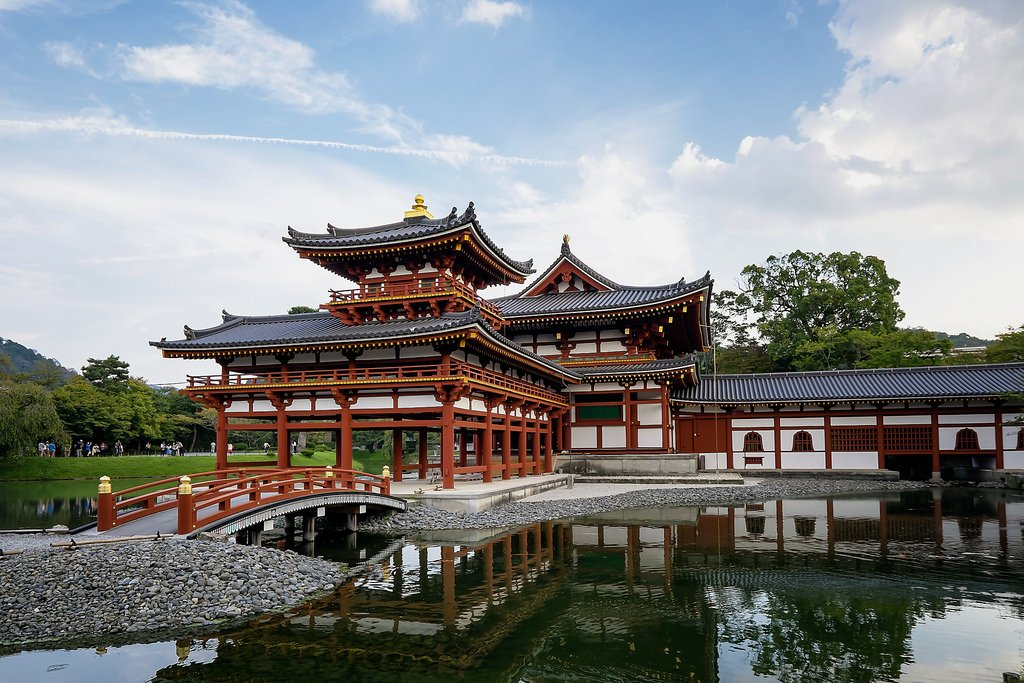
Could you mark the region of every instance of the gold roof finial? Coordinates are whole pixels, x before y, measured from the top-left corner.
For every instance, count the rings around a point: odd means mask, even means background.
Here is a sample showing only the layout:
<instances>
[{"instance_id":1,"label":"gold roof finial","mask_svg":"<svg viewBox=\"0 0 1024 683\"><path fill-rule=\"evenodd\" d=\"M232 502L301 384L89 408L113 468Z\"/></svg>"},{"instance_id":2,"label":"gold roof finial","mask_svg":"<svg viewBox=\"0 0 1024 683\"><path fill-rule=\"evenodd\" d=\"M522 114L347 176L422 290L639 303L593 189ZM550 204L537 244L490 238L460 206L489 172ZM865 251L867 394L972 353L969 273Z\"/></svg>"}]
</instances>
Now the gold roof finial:
<instances>
[{"instance_id":1,"label":"gold roof finial","mask_svg":"<svg viewBox=\"0 0 1024 683\"><path fill-rule=\"evenodd\" d=\"M435 217L427 210L428 208L424 203L424 198L421 194L417 194L414 199L414 204L412 205L410 210L404 213L404 218L426 217L432 219Z\"/></svg>"},{"instance_id":2,"label":"gold roof finial","mask_svg":"<svg viewBox=\"0 0 1024 683\"><path fill-rule=\"evenodd\" d=\"M566 234L563 234L563 244L565 245L569 245L570 241L570 237L568 233L564 233Z\"/></svg>"}]
</instances>

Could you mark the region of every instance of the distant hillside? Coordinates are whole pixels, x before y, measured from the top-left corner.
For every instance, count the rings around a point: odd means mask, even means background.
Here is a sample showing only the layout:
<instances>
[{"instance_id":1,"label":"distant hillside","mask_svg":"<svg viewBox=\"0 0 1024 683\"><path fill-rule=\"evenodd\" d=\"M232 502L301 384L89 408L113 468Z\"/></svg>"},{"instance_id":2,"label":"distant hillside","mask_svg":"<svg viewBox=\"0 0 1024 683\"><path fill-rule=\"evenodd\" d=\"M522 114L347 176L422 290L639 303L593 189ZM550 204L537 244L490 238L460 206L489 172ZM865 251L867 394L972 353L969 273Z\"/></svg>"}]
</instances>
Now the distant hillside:
<instances>
[{"instance_id":1,"label":"distant hillside","mask_svg":"<svg viewBox=\"0 0 1024 683\"><path fill-rule=\"evenodd\" d=\"M937 331L933 333L940 339L949 339L952 343L954 348L977 347L987 347L995 341L993 340L981 339L963 332L955 334L950 334Z\"/></svg>"},{"instance_id":2,"label":"distant hillside","mask_svg":"<svg viewBox=\"0 0 1024 683\"><path fill-rule=\"evenodd\" d=\"M62 366L60 362L55 359L45 357L33 349L28 348L12 340L0 337L0 354L8 358L12 364L11 372L20 373L32 373L36 364L41 361L48 363L59 369L66 378L71 377L77 373L73 370Z\"/></svg>"}]
</instances>

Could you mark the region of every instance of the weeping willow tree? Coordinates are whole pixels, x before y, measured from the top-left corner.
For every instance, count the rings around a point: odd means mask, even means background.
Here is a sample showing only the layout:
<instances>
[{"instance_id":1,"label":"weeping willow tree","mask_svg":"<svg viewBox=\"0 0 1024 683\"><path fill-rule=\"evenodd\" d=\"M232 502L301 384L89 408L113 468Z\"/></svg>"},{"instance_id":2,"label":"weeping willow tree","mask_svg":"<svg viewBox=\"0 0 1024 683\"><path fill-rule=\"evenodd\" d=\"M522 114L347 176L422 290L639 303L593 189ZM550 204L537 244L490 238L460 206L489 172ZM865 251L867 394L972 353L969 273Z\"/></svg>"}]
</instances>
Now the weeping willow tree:
<instances>
[{"instance_id":1,"label":"weeping willow tree","mask_svg":"<svg viewBox=\"0 0 1024 683\"><path fill-rule=\"evenodd\" d=\"M35 383L26 382L0 381L0 458L11 459L35 453L37 443L50 440L60 445L66 451L70 444L66 431L58 415L51 393Z\"/></svg>"}]
</instances>

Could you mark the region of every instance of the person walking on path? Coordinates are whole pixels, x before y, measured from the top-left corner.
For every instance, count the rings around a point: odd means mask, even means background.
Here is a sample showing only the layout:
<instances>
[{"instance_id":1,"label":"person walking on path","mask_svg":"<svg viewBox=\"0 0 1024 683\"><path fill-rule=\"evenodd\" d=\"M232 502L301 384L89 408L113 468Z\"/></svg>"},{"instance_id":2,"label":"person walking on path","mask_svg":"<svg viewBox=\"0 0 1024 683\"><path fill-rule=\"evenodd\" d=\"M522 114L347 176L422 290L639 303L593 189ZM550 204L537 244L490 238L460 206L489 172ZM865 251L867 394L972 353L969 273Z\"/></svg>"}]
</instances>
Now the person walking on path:
<instances>
[{"instance_id":1,"label":"person walking on path","mask_svg":"<svg viewBox=\"0 0 1024 683\"><path fill-rule=\"evenodd\" d=\"M55 441L50 441L48 444L48 457L53 458L56 456L56 445Z\"/></svg>"},{"instance_id":2,"label":"person walking on path","mask_svg":"<svg viewBox=\"0 0 1024 683\"><path fill-rule=\"evenodd\" d=\"M46 453L47 449L46 443L41 441L37 446L37 450L39 457L44 457L45 453Z\"/></svg>"}]
</instances>

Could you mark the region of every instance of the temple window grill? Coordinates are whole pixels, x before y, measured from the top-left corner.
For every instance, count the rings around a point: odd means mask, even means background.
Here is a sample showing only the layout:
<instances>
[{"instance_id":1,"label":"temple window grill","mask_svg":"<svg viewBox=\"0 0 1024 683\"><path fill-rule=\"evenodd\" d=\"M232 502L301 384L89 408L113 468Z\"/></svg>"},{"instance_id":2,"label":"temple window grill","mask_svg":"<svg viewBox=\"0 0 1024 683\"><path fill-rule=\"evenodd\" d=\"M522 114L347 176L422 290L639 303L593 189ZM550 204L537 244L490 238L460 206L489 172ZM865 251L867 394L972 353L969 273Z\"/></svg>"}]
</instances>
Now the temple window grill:
<instances>
[{"instance_id":1,"label":"temple window grill","mask_svg":"<svg viewBox=\"0 0 1024 683\"><path fill-rule=\"evenodd\" d=\"M980 447L977 432L969 428L965 428L958 431L956 436L954 449L959 451L964 450L980 450Z\"/></svg>"},{"instance_id":2,"label":"temple window grill","mask_svg":"<svg viewBox=\"0 0 1024 683\"><path fill-rule=\"evenodd\" d=\"M744 435L743 450L745 453L750 452L764 452L763 441L760 433L751 431Z\"/></svg>"},{"instance_id":3,"label":"temple window grill","mask_svg":"<svg viewBox=\"0 0 1024 683\"><path fill-rule=\"evenodd\" d=\"M812 435L806 431L798 431L793 436L792 452L814 452Z\"/></svg>"}]
</instances>

